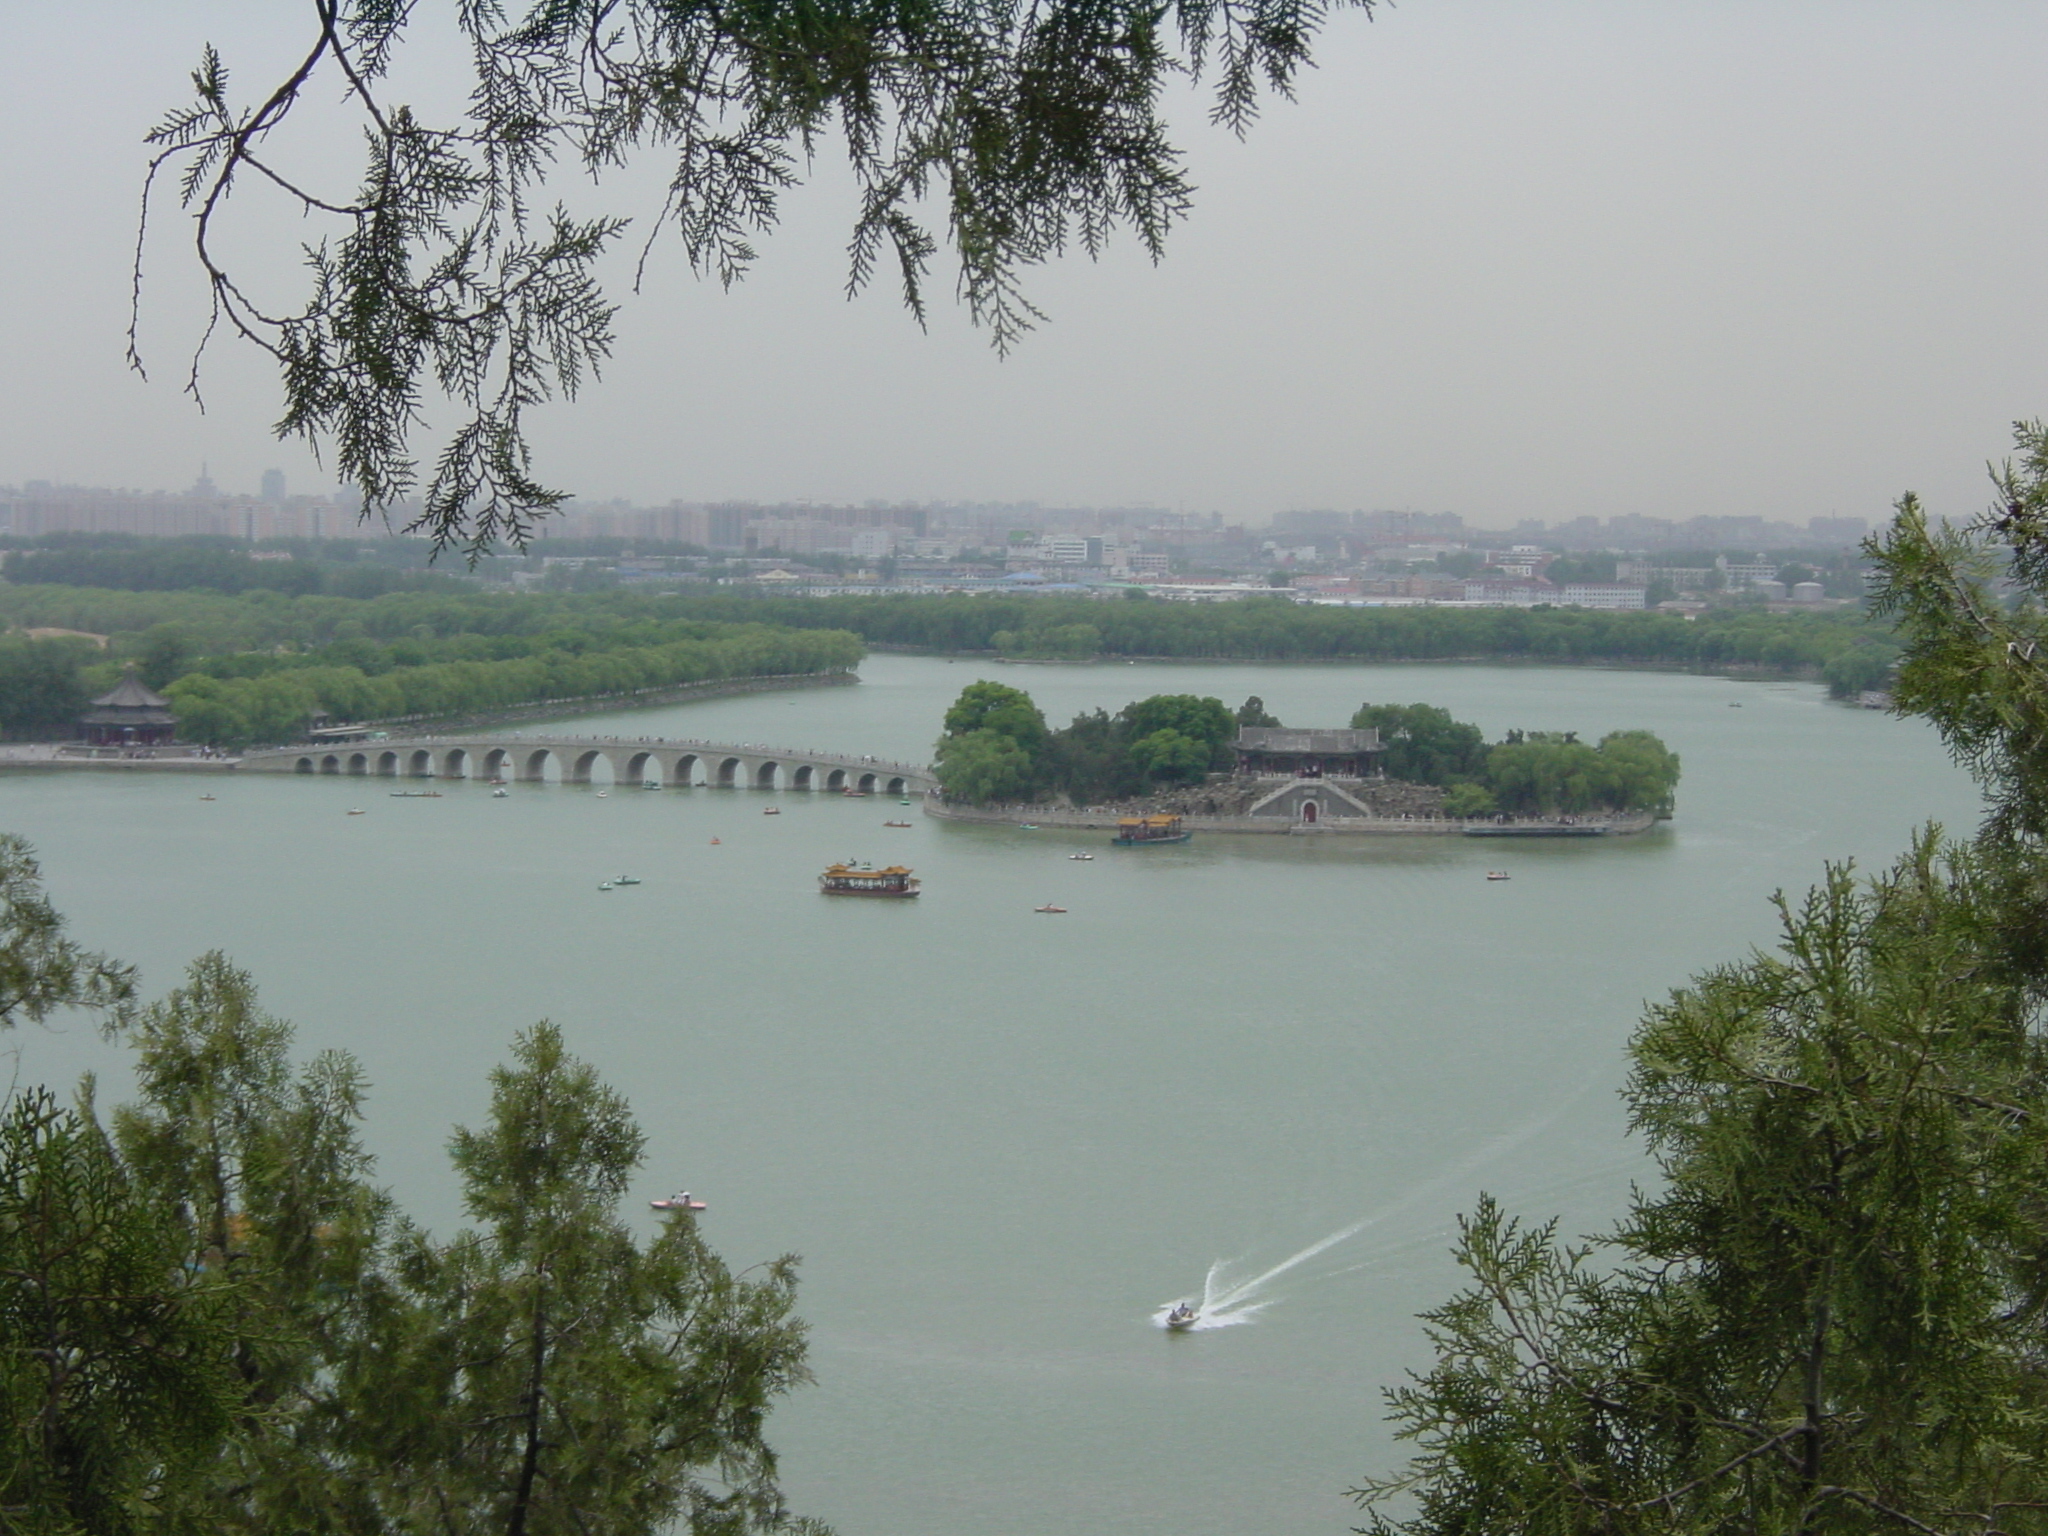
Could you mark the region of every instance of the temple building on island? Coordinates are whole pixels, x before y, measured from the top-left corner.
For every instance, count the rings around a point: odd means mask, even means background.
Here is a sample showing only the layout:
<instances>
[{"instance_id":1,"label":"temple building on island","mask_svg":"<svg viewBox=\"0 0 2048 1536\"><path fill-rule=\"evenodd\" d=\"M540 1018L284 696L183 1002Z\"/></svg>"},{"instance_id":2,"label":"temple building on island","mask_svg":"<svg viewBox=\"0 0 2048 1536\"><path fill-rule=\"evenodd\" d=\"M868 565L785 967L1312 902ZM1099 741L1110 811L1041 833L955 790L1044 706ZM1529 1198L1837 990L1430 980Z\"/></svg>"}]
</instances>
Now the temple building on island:
<instances>
[{"instance_id":1,"label":"temple building on island","mask_svg":"<svg viewBox=\"0 0 2048 1536\"><path fill-rule=\"evenodd\" d=\"M1407 812L1376 803L1403 786L1389 786L1380 777L1381 740L1376 729L1293 729L1278 727L1241 727L1235 742L1236 771L1240 779L1271 781L1253 786L1251 799L1242 814L1252 818L1290 822L1300 829L1314 829L1328 817L1341 820L1382 819Z\"/></svg>"},{"instance_id":2,"label":"temple building on island","mask_svg":"<svg viewBox=\"0 0 2048 1536\"><path fill-rule=\"evenodd\" d=\"M120 747L169 744L175 738L176 720L167 700L144 685L131 669L112 691L93 700L90 709L80 718L80 737L87 745Z\"/></svg>"},{"instance_id":3,"label":"temple building on island","mask_svg":"<svg viewBox=\"0 0 2048 1536\"><path fill-rule=\"evenodd\" d=\"M1283 776L1301 778L1365 778L1376 774L1381 746L1377 729L1292 729L1277 727L1241 727L1235 743L1236 767L1238 774L1263 777Z\"/></svg>"}]
</instances>

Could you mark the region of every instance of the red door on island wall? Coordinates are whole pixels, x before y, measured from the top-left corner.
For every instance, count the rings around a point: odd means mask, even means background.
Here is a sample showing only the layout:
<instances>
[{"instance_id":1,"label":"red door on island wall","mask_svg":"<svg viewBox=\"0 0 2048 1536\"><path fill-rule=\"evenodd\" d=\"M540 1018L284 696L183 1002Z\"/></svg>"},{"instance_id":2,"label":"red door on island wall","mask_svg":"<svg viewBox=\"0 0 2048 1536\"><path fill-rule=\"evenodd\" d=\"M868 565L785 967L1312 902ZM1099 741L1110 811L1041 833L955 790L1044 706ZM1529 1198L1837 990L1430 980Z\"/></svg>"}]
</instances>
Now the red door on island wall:
<instances>
[{"instance_id":1,"label":"red door on island wall","mask_svg":"<svg viewBox=\"0 0 2048 1536\"><path fill-rule=\"evenodd\" d=\"M1309 825L1317 822L1319 810L1318 803L1312 800L1304 802L1302 808L1302 820Z\"/></svg>"}]
</instances>

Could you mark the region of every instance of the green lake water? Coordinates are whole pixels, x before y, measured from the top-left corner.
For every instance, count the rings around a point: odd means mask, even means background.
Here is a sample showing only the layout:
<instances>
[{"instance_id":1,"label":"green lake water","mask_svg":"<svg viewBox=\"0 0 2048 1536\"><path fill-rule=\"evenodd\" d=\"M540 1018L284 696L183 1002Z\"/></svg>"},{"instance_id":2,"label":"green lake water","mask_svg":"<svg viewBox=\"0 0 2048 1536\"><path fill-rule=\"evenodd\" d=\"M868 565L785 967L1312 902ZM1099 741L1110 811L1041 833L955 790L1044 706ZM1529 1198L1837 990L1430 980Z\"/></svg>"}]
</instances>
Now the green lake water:
<instances>
[{"instance_id":1,"label":"green lake water","mask_svg":"<svg viewBox=\"0 0 2048 1536\"><path fill-rule=\"evenodd\" d=\"M1259 696L1288 725L1344 725L1360 702L1435 702L1487 729L1653 729L1684 759L1676 822L1637 839L1553 844L1208 835L1175 849L1112 850L1105 835L939 824L887 800L727 791L444 784L441 800L392 800L382 779L17 772L0 776L0 825L29 836L79 937L139 963L154 992L212 946L251 970L306 1049L349 1048L375 1085L366 1134L402 1204L441 1229L460 1218L443 1150L450 1125L483 1117L486 1074L516 1029L546 1016L633 1101L651 1140L636 1203L686 1185L709 1203L707 1235L736 1266L799 1251L818 1383L778 1409L772 1428L793 1506L856 1536L1063 1532L1294 1536L1348 1528L1347 1485L1390 1464L1379 1391L1425 1359L1413 1315L1454 1286L1447 1235L1481 1189L1582 1232L1612 1215L1646 1168L1617 1103L1623 1045L1646 1000L1772 936L1771 891L1810 885L1828 860L1888 861L1927 818L1969 828L1977 797L1924 726L1827 703L1818 687L1578 669L1465 667L1017 666L874 656L859 687L733 697L547 728L757 742L923 760L958 688L984 675L1031 689L1053 722L1160 691ZM13 1037L18 1080L64 1082L91 1066L112 1100L125 1089L122 1053L78 1025ZM843 858L913 864L926 886L918 902L823 900L814 876ZM1153 1321L1160 1304L1200 1293L1217 1262L1233 1325L1168 1336Z\"/></svg>"}]
</instances>

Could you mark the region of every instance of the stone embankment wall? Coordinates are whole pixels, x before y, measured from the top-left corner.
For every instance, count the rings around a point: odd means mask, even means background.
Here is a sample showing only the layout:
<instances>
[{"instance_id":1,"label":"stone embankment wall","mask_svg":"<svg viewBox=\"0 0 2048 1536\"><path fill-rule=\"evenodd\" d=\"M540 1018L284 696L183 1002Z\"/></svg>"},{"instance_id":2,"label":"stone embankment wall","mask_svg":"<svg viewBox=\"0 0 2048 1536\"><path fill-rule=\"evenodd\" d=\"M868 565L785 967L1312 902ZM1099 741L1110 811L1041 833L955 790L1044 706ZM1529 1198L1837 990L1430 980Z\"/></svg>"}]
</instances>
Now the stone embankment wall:
<instances>
[{"instance_id":1,"label":"stone embankment wall","mask_svg":"<svg viewBox=\"0 0 2048 1536\"><path fill-rule=\"evenodd\" d=\"M1438 816L1325 817L1311 826L1289 818L1183 814L1186 828L1192 832L1304 835L1393 835L1398 836L1461 835L1467 826L1495 825L1493 818L1457 819ZM1010 826L1025 824L1066 829L1114 831L1120 817L1136 813L1127 809L1095 807L1079 809L1049 806L1001 806L979 807L951 804L935 791L924 798L924 813L937 819ZM1609 816L1580 816L1578 825L1605 825L1613 835L1625 835L1647 831L1657 819L1648 813L1619 813ZM1539 826L1553 824L1542 818L1515 818L1511 825Z\"/></svg>"},{"instance_id":2,"label":"stone embankment wall","mask_svg":"<svg viewBox=\"0 0 2048 1536\"><path fill-rule=\"evenodd\" d=\"M1209 817L1242 817L1254 804L1277 790L1299 783L1327 782L1338 786L1348 795L1369 805L1379 818L1440 817L1443 789L1391 779L1333 779L1325 781L1299 780L1286 776L1240 777L1218 773L1202 784L1161 791L1144 799L1090 808L1115 815L1132 815L1165 813Z\"/></svg>"}]
</instances>

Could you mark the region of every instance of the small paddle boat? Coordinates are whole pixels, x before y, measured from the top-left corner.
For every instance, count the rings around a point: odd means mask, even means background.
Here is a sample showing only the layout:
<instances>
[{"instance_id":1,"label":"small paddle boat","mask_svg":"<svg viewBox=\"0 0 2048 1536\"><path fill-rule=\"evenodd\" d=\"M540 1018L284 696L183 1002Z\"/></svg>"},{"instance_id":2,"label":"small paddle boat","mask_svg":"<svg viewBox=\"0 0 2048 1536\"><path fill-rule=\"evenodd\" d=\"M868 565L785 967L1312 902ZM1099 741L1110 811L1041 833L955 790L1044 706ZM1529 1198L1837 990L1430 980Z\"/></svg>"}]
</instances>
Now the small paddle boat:
<instances>
[{"instance_id":1,"label":"small paddle boat","mask_svg":"<svg viewBox=\"0 0 2048 1536\"><path fill-rule=\"evenodd\" d=\"M212 802L216 800L216 797L210 794L205 794L198 798L203 802Z\"/></svg>"},{"instance_id":2,"label":"small paddle boat","mask_svg":"<svg viewBox=\"0 0 2048 1536\"><path fill-rule=\"evenodd\" d=\"M1062 906L1048 903L1038 906L1033 909L1037 914L1064 914L1069 910Z\"/></svg>"},{"instance_id":3,"label":"small paddle boat","mask_svg":"<svg viewBox=\"0 0 2048 1536\"><path fill-rule=\"evenodd\" d=\"M773 806L764 807L762 814L767 816L780 815L779 807Z\"/></svg>"},{"instance_id":4,"label":"small paddle boat","mask_svg":"<svg viewBox=\"0 0 2048 1536\"><path fill-rule=\"evenodd\" d=\"M665 1199L658 1198L650 1201L651 1208L660 1211L682 1210L695 1212L707 1209L706 1203L692 1198L687 1190Z\"/></svg>"},{"instance_id":5,"label":"small paddle boat","mask_svg":"<svg viewBox=\"0 0 2048 1536\"><path fill-rule=\"evenodd\" d=\"M1188 1302L1184 1301L1175 1305L1165 1318L1165 1325L1169 1330L1182 1331L1190 1329L1199 1319L1199 1311Z\"/></svg>"},{"instance_id":6,"label":"small paddle boat","mask_svg":"<svg viewBox=\"0 0 2048 1536\"><path fill-rule=\"evenodd\" d=\"M1505 881L1511 878L1507 871L1500 870L1488 870L1485 877L1489 881Z\"/></svg>"},{"instance_id":7,"label":"small paddle boat","mask_svg":"<svg viewBox=\"0 0 2048 1536\"><path fill-rule=\"evenodd\" d=\"M505 798L509 797L509 791L503 787L498 787L493 789L492 794L492 798Z\"/></svg>"},{"instance_id":8,"label":"small paddle boat","mask_svg":"<svg viewBox=\"0 0 2048 1536\"><path fill-rule=\"evenodd\" d=\"M601 892L606 891L610 891L614 889L614 883L608 880L601 883L597 888Z\"/></svg>"},{"instance_id":9,"label":"small paddle boat","mask_svg":"<svg viewBox=\"0 0 2048 1536\"><path fill-rule=\"evenodd\" d=\"M885 828L892 828L903 829L911 827L912 823L905 821L901 821L891 820L884 823Z\"/></svg>"},{"instance_id":10,"label":"small paddle boat","mask_svg":"<svg viewBox=\"0 0 2048 1536\"><path fill-rule=\"evenodd\" d=\"M360 816L366 814L364 810L360 808L352 808L346 811L346 815L351 816Z\"/></svg>"},{"instance_id":11,"label":"small paddle boat","mask_svg":"<svg viewBox=\"0 0 2048 1536\"><path fill-rule=\"evenodd\" d=\"M625 875L614 876L611 883L616 886L636 886L642 883L641 878Z\"/></svg>"},{"instance_id":12,"label":"small paddle boat","mask_svg":"<svg viewBox=\"0 0 2048 1536\"><path fill-rule=\"evenodd\" d=\"M1093 861L1095 857L1092 853L1081 852L1077 853L1073 853L1068 856L1070 860L1081 861Z\"/></svg>"}]
</instances>

